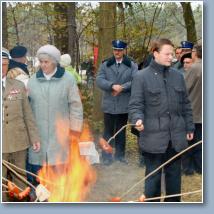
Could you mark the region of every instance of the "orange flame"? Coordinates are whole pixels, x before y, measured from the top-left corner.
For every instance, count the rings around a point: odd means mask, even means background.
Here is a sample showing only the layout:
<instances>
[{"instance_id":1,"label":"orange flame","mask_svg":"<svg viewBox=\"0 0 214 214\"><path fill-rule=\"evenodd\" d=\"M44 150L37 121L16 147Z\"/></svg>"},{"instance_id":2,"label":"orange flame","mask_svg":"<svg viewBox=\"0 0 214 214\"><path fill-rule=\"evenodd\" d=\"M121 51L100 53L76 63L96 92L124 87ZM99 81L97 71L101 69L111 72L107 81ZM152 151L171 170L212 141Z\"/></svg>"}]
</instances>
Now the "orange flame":
<instances>
[{"instance_id":1,"label":"orange flame","mask_svg":"<svg viewBox=\"0 0 214 214\"><path fill-rule=\"evenodd\" d=\"M51 202L80 202L84 200L91 187L96 181L96 175L95 171L85 157L80 156L79 145L79 139L72 136L72 139L70 145L70 154L67 161L68 164L62 165L56 165L56 167L51 166L44 164L43 168L39 171L39 175L42 179L41 178L41 183L50 191L51 195L48 201ZM92 138L88 125L84 123L83 131L80 138L86 140L91 140ZM67 130L66 126L61 120L57 120L57 132L60 130ZM64 140L67 131L63 131L59 134L57 133L60 143ZM42 181L43 179L47 180L51 182L46 182Z\"/></svg>"}]
</instances>

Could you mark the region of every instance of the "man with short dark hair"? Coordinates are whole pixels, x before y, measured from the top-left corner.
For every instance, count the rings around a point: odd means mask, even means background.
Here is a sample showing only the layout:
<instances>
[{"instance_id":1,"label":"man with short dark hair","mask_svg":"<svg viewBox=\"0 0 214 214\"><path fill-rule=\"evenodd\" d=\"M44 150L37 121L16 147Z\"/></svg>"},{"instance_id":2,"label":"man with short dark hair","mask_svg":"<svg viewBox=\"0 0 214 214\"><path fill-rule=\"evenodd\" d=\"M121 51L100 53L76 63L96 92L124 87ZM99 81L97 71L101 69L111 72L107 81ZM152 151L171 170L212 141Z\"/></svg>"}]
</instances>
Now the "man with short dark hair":
<instances>
[{"instance_id":1,"label":"man with short dark hair","mask_svg":"<svg viewBox=\"0 0 214 214\"><path fill-rule=\"evenodd\" d=\"M128 104L131 92L131 82L138 69L136 64L129 58L125 55L125 51L127 44L119 39L112 41L113 52L113 56L102 63L99 70L96 80L97 86L103 91L102 108L104 115L104 131L103 138L107 141L111 137L123 126L127 124L128 114ZM119 161L123 163L127 163L125 156L126 131L125 129L117 135L115 139L115 160ZM112 163L113 159L112 155L107 153L103 151L102 154L103 162L105 165L109 165Z\"/></svg>"},{"instance_id":2,"label":"man with short dark hair","mask_svg":"<svg viewBox=\"0 0 214 214\"><path fill-rule=\"evenodd\" d=\"M187 73L191 68L193 61L191 55L191 53L188 53L184 54L181 58L181 63L183 67L184 73L185 76Z\"/></svg>"},{"instance_id":3,"label":"man with short dark hair","mask_svg":"<svg viewBox=\"0 0 214 214\"><path fill-rule=\"evenodd\" d=\"M173 57L173 45L171 41L167 39L159 39L153 51L154 59L147 68L140 71L135 76L132 83L131 94L129 105L129 116L131 123L136 124L136 128L140 133L139 143L144 153L144 156L146 168L146 176L153 171L166 161L187 147L187 140L192 140L193 138L194 127L190 102L187 94L183 75L170 67L171 65ZM179 157L164 167L165 177L166 195L177 194L181 193L181 158ZM161 171L160 171L150 177L145 182L145 196L148 198L161 196ZM180 202L180 197L166 198L165 201L174 202ZM156 202L160 200L152 200Z\"/></svg>"}]
</instances>

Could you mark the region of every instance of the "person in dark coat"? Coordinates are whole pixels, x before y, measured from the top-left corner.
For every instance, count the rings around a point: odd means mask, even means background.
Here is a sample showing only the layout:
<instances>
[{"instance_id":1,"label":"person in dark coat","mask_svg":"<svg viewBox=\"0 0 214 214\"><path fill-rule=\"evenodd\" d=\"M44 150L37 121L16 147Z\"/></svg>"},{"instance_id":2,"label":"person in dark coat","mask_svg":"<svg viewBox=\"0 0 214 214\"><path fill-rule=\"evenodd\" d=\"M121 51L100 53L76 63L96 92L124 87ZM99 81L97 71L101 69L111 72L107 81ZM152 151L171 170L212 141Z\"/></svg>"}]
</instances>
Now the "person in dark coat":
<instances>
[{"instance_id":1,"label":"person in dark coat","mask_svg":"<svg viewBox=\"0 0 214 214\"><path fill-rule=\"evenodd\" d=\"M98 74L96 78L96 83L99 88L103 91L102 108L104 115L104 131L103 138L107 141L111 137L123 126L127 124L128 116L128 106L129 100L131 93L131 82L134 76L137 72L137 65L132 61L125 54L125 50L127 45L124 41L117 40L112 41L113 52L113 56L102 63L99 69ZM125 163L127 163L125 156L126 130L124 129L115 139L115 160ZM102 154L102 158L105 165L109 165L112 163L113 159L112 155L108 154L103 151Z\"/></svg>"},{"instance_id":2,"label":"person in dark coat","mask_svg":"<svg viewBox=\"0 0 214 214\"><path fill-rule=\"evenodd\" d=\"M26 58L27 52L27 48L23 46L18 45L16 46L10 50L10 54L11 58L9 63L9 67L8 69L10 70L15 68L19 68L23 70L23 72L29 76L29 72L27 66L27 56Z\"/></svg>"},{"instance_id":3,"label":"person in dark coat","mask_svg":"<svg viewBox=\"0 0 214 214\"><path fill-rule=\"evenodd\" d=\"M175 68L183 74L184 74L183 62L182 64L181 60L183 55L188 53L192 53L191 52L194 44L192 42L188 41L181 41L181 46L179 47L181 51L179 55L179 60L178 58L177 62L172 64L173 68Z\"/></svg>"},{"instance_id":4,"label":"person in dark coat","mask_svg":"<svg viewBox=\"0 0 214 214\"><path fill-rule=\"evenodd\" d=\"M136 129L141 132L139 142L144 154L146 169L146 175L147 175L169 159L188 146L187 141L193 139L194 126L191 106L188 98L183 75L171 67L171 63L173 58L173 45L171 41L167 39L161 39L156 43L156 47L153 52L154 56L154 59L147 68L140 71L135 76L132 83L131 94L129 105L129 118L132 124L136 124ZM179 157L164 167L165 177L166 195L177 194L181 193L181 158ZM161 170L156 173L145 181L145 195L147 198L159 196L161 195ZM172 198L165 199L165 201L180 201L180 197L174 197Z\"/></svg>"}]
</instances>

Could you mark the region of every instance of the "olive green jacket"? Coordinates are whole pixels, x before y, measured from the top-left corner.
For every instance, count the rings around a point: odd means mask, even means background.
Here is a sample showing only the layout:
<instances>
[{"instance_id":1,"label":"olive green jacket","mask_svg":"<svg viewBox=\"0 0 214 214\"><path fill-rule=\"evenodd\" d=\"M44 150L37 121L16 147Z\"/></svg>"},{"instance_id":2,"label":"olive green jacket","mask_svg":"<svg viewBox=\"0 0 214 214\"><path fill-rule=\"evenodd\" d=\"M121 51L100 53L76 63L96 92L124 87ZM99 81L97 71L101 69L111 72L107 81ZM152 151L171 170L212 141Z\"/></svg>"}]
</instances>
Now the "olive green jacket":
<instances>
[{"instance_id":1,"label":"olive green jacket","mask_svg":"<svg viewBox=\"0 0 214 214\"><path fill-rule=\"evenodd\" d=\"M3 99L2 103L3 107L2 118L2 123L3 127L2 134L3 141L2 142L2 153L10 153L20 151L26 149L35 142L40 141L36 125L26 92L24 84L20 81L13 79L6 78L6 86L3 92Z\"/></svg>"}]
</instances>

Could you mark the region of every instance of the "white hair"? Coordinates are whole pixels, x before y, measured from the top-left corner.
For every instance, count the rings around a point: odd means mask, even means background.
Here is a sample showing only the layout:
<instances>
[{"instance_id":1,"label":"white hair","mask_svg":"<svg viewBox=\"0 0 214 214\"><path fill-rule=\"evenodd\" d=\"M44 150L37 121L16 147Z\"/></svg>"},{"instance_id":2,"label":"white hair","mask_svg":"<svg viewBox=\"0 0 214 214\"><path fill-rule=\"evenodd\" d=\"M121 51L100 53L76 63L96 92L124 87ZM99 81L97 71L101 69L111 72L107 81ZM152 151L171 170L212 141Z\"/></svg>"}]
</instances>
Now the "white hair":
<instances>
[{"instance_id":1,"label":"white hair","mask_svg":"<svg viewBox=\"0 0 214 214\"><path fill-rule=\"evenodd\" d=\"M47 59L51 60L53 64L57 65L58 61L57 63L56 59L49 55L50 54L45 53L41 53L37 55L37 56L39 60L43 60Z\"/></svg>"}]
</instances>

